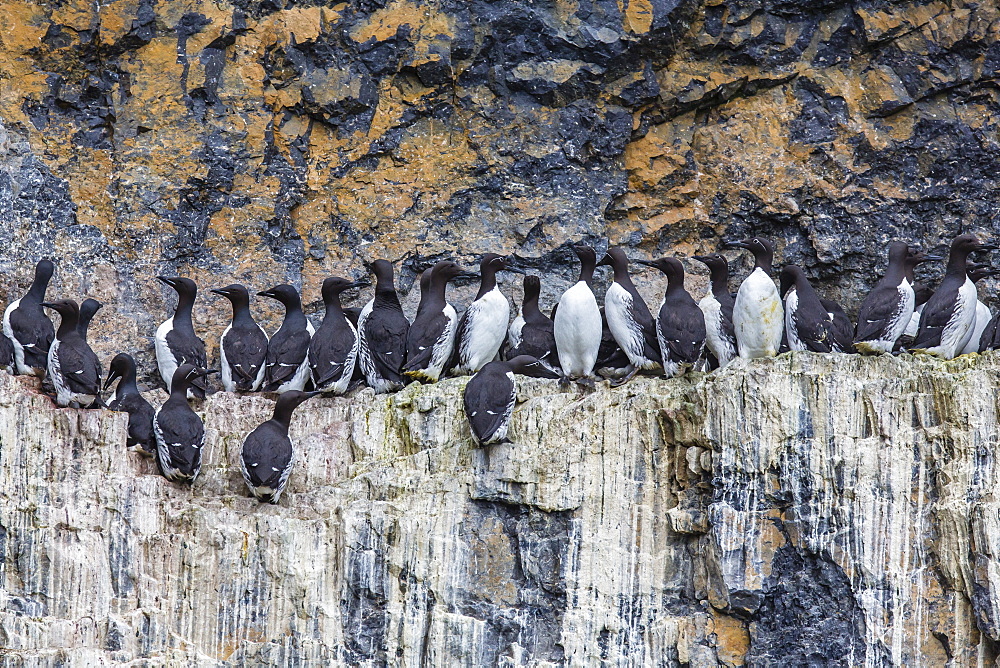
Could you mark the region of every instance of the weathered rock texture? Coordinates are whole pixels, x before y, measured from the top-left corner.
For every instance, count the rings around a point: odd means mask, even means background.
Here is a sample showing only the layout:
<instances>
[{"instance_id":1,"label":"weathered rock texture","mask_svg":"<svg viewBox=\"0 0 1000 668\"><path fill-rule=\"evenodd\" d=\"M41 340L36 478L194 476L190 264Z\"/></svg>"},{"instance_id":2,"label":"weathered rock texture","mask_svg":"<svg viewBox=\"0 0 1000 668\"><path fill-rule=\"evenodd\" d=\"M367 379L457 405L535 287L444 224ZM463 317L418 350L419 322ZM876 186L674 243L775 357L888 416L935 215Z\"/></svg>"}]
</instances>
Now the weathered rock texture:
<instances>
[{"instance_id":1,"label":"weathered rock texture","mask_svg":"<svg viewBox=\"0 0 1000 668\"><path fill-rule=\"evenodd\" d=\"M402 262L402 286L409 291L416 271L445 254L469 263L484 251L519 254L526 265L548 272L543 301L557 294L574 269L565 265L569 241L624 244L637 256L716 250L721 240L758 232L777 238L781 259L798 262L853 311L892 237L934 247L960 230L997 231L992 219L1000 205L997 78L1000 61L1000 9L995 2L840 0L357 0L341 3L301 0L4 0L0 5L0 268L10 288L24 288L31 261L44 254L62 258L55 290L74 297L90 294L110 304L98 321L99 347L107 356L124 349L151 360L149 338L173 296L151 278L158 273L185 273L207 287L238 280L262 289L287 280L305 287L308 302L318 306L318 285L327 274L363 274L360 260L384 257ZM227 307L222 299L204 299L195 316L204 326L217 323Z\"/></svg>"},{"instance_id":2,"label":"weathered rock texture","mask_svg":"<svg viewBox=\"0 0 1000 668\"><path fill-rule=\"evenodd\" d=\"M524 381L511 433L516 444L475 449L461 407L462 379L410 388L396 395L314 400L299 409L292 426L302 454L280 506L259 505L247 496L235 462L242 438L271 408L268 399L215 394L202 407L208 429L205 470L191 489L168 483L144 460L124 452L125 417L102 411L57 410L20 380L0 375L0 644L2 665L159 665L168 660L206 665L527 666L583 665L702 666L726 665L957 666L993 665L1000 640L1000 515L997 500L997 387L1000 359L993 356L951 362L797 354L766 361L738 362L722 373L677 380L640 379L622 388L561 392L552 381Z\"/></svg>"}]
</instances>

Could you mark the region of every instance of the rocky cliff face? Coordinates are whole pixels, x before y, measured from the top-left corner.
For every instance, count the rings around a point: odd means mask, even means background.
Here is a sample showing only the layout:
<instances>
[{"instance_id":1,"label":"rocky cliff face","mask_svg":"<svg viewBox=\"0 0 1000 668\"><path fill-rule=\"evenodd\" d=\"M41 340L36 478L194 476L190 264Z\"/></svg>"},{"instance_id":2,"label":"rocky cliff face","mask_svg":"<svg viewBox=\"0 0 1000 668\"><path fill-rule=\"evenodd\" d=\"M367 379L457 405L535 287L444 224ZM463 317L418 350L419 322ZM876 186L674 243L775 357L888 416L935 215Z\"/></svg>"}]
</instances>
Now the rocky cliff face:
<instances>
[{"instance_id":1,"label":"rocky cliff face","mask_svg":"<svg viewBox=\"0 0 1000 668\"><path fill-rule=\"evenodd\" d=\"M268 399L215 394L201 406L208 432L204 471L191 490L158 477L151 463L124 452L125 416L99 411L56 410L23 381L0 374L0 643L3 665L158 665L170 661L212 665L586 665L701 666L776 665L987 665L995 661L1000 633L1000 515L996 498L998 406L994 395L1000 364L994 355L952 362L795 354L767 361L737 362L725 372L676 380L640 379L622 388L560 391L554 382L522 380L510 444L476 450L460 407L463 379L410 388L394 396L311 400L292 421L301 456L280 506L259 505L247 496L235 462L242 437L270 412Z\"/></svg>"},{"instance_id":2,"label":"rocky cliff face","mask_svg":"<svg viewBox=\"0 0 1000 668\"><path fill-rule=\"evenodd\" d=\"M101 352L130 351L151 360L149 338L173 297L151 277L180 271L207 287L237 280L261 289L286 281L301 284L315 307L322 277L364 273L359 260L386 257L400 262L403 290L410 291L415 272L446 254L470 264L484 250L518 254L524 266L546 271L543 301L558 293L572 272L568 242L623 243L636 256L716 250L722 240L759 232L777 239L781 259L802 264L829 293L855 310L891 237L935 247L963 228L992 234L998 204L1000 9L992 2L792 0L564 0L551 1L366 0L338 3L313 0L5 0L0 9L0 268L11 290L25 287L31 262L44 254L62 258L56 290L73 296L91 295L107 302ZM204 300L195 317L215 327L226 309L223 300ZM649 296L660 290L657 277L639 280Z\"/></svg>"}]
</instances>

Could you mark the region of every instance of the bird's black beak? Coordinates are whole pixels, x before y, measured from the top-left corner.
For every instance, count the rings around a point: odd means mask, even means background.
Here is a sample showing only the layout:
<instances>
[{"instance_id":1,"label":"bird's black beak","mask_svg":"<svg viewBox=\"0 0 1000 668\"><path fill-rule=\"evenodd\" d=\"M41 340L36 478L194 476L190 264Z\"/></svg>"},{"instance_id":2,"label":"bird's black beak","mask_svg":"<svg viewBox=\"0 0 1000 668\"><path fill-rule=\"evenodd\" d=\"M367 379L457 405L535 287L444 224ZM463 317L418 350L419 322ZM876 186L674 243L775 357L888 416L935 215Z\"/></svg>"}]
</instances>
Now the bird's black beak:
<instances>
[{"instance_id":1,"label":"bird's black beak","mask_svg":"<svg viewBox=\"0 0 1000 668\"><path fill-rule=\"evenodd\" d=\"M946 257L939 255L925 255L921 262L932 261L943 261Z\"/></svg>"},{"instance_id":2,"label":"bird's black beak","mask_svg":"<svg viewBox=\"0 0 1000 668\"><path fill-rule=\"evenodd\" d=\"M47 302L43 302L39 304L43 307L44 307L52 309L56 309L56 307L54 303Z\"/></svg>"},{"instance_id":3,"label":"bird's black beak","mask_svg":"<svg viewBox=\"0 0 1000 668\"><path fill-rule=\"evenodd\" d=\"M226 297L228 297L228 291L224 289L211 289L210 291L213 293Z\"/></svg>"},{"instance_id":4,"label":"bird's black beak","mask_svg":"<svg viewBox=\"0 0 1000 668\"><path fill-rule=\"evenodd\" d=\"M977 252L986 251L994 251L1000 249L1000 245L992 243L979 243L978 245Z\"/></svg>"},{"instance_id":5,"label":"bird's black beak","mask_svg":"<svg viewBox=\"0 0 1000 668\"><path fill-rule=\"evenodd\" d=\"M368 287L372 285L371 281L366 279L361 279L356 281L355 281L348 286L348 288L361 288Z\"/></svg>"},{"instance_id":6,"label":"bird's black beak","mask_svg":"<svg viewBox=\"0 0 1000 668\"><path fill-rule=\"evenodd\" d=\"M750 249L750 240L745 240L741 241L734 241L726 243L722 246L725 248L736 249L742 249L746 250Z\"/></svg>"},{"instance_id":7,"label":"bird's black beak","mask_svg":"<svg viewBox=\"0 0 1000 668\"><path fill-rule=\"evenodd\" d=\"M652 261L640 259L634 259L629 261L642 265L651 267L656 268L656 265Z\"/></svg>"},{"instance_id":8,"label":"bird's black beak","mask_svg":"<svg viewBox=\"0 0 1000 668\"><path fill-rule=\"evenodd\" d=\"M526 275L526 270L512 265L513 259L514 258L508 257L504 259L504 263L502 269L505 271L523 275Z\"/></svg>"},{"instance_id":9,"label":"bird's black beak","mask_svg":"<svg viewBox=\"0 0 1000 668\"><path fill-rule=\"evenodd\" d=\"M696 256L691 256L691 258L695 260L706 264L709 259L707 256L694 255Z\"/></svg>"},{"instance_id":10,"label":"bird's black beak","mask_svg":"<svg viewBox=\"0 0 1000 668\"><path fill-rule=\"evenodd\" d=\"M481 279L481 275L479 272L469 271L463 271L454 277L460 279L465 279L476 280Z\"/></svg>"},{"instance_id":11,"label":"bird's black beak","mask_svg":"<svg viewBox=\"0 0 1000 668\"><path fill-rule=\"evenodd\" d=\"M157 276L156 278L160 281L166 284L171 287L176 287L176 284L173 278L164 276Z\"/></svg>"},{"instance_id":12,"label":"bird's black beak","mask_svg":"<svg viewBox=\"0 0 1000 668\"><path fill-rule=\"evenodd\" d=\"M257 296L262 296L272 298L274 298L274 293L270 290L264 290L266 291L261 291L255 294L259 295Z\"/></svg>"},{"instance_id":13,"label":"bird's black beak","mask_svg":"<svg viewBox=\"0 0 1000 668\"><path fill-rule=\"evenodd\" d=\"M559 379L561 375L547 368L539 362L540 363L534 363L530 365L531 377L547 379Z\"/></svg>"},{"instance_id":14,"label":"bird's black beak","mask_svg":"<svg viewBox=\"0 0 1000 668\"><path fill-rule=\"evenodd\" d=\"M605 254L600 261L596 263L596 266L612 266L613 262L611 256L607 254Z\"/></svg>"},{"instance_id":15,"label":"bird's black beak","mask_svg":"<svg viewBox=\"0 0 1000 668\"><path fill-rule=\"evenodd\" d=\"M215 369L211 369L207 370L196 372L196 377L206 377L213 374L221 373L221 370Z\"/></svg>"},{"instance_id":16,"label":"bird's black beak","mask_svg":"<svg viewBox=\"0 0 1000 668\"><path fill-rule=\"evenodd\" d=\"M111 371L108 377L103 386L103 391L107 391L110 387L112 383L122 377L122 375L115 371Z\"/></svg>"}]
</instances>

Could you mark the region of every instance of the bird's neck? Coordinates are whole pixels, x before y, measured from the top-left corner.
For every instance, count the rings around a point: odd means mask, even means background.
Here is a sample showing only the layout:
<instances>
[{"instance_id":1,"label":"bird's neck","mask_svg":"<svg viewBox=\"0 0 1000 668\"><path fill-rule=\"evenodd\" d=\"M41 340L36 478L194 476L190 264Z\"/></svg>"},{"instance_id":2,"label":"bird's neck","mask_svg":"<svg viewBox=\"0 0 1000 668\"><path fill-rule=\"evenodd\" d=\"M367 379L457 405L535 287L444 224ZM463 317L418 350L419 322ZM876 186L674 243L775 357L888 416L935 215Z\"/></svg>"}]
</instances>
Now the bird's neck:
<instances>
[{"instance_id":1,"label":"bird's neck","mask_svg":"<svg viewBox=\"0 0 1000 668\"><path fill-rule=\"evenodd\" d=\"M332 297L325 305L325 313L323 323L324 324L336 322L346 319L340 300L340 295L338 294Z\"/></svg>"},{"instance_id":2,"label":"bird's neck","mask_svg":"<svg viewBox=\"0 0 1000 668\"><path fill-rule=\"evenodd\" d=\"M137 373L135 369L131 369L122 376L116 390L116 397L120 399L129 396L140 395L137 385Z\"/></svg>"},{"instance_id":3,"label":"bird's neck","mask_svg":"<svg viewBox=\"0 0 1000 668\"><path fill-rule=\"evenodd\" d=\"M59 327L57 331L57 337L62 341L67 341L74 337L81 337L78 328L79 320L78 316L72 315L62 315Z\"/></svg>"},{"instance_id":4,"label":"bird's neck","mask_svg":"<svg viewBox=\"0 0 1000 668\"><path fill-rule=\"evenodd\" d=\"M728 272L721 269L711 269L711 288L713 295L719 298L723 295L729 295L728 278Z\"/></svg>"},{"instance_id":5,"label":"bird's neck","mask_svg":"<svg viewBox=\"0 0 1000 668\"><path fill-rule=\"evenodd\" d=\"M946 274L950 276L963 277L967 277L967 272L968 252L960 251L952 251L949 256L949 259L946 270Z\"/></svg>"},{"instance_id":6,"label":"bird's neck","mask_svg":"<svg viewBox=\"0 0 1000 668\"><path fill-rule=\"evenodd\" d=\"M496 287L496 271L491 267L486 267L481 269L481 280L479 290L476 296L476 300L481 298Z\"/></svg>"},{"instance_id":7,"label":"bird's neck","mask_svg":"<svg viewBox=\"0 0 1000 668\"><path fill-rule=\"evenodd\" d=\"M49 281L49 278L37 275L36 274L26 296L29 300L38 303L44 301L45 295Z\"/></svg>"},{"instance_id":8,"label":"bird's neck","mask_svg":"<svg viewBox=\"0 0 1000 668\"><path fill-rule=\"evenodd\" d=\"M192 316L194 299L186 295L181 297L180 295L173 319L175 326L179 324L190 326L193 330L193 321Z\"/></svg>"}]
</instances>

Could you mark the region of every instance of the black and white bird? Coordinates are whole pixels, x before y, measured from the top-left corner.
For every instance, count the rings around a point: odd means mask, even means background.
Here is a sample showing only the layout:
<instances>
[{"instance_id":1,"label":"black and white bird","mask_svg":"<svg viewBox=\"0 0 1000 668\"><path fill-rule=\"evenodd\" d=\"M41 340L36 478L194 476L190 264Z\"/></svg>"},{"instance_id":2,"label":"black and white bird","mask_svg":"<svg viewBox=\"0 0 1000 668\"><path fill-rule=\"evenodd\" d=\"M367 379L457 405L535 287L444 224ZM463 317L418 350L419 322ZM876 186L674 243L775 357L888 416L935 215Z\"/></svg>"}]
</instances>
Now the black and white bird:
<instances>
[{"instance_id":1,"label":"black and white bird","mask_svg":"<svg viewBox=\"0 0 1000 668\"><path fill-rule=\"evenodd\" d=\"M129 450L143 456L152 457L156 452L156 444L153 426L154 409L138 390L136 364L133 358L125 353L119 353L111 362L107 379L102 390L106 391L116 380L119 380L114 399L107 406L112 411L125 412L129 415L126 445Z\"/></svg>"},{"instance_id":2,"label":"black and white bird","mask_svg":"<svg viewBox=\"0 0 1000 668\"><path fill-rule=\"evenodd\" d=\"M914 310L909 322L894 349L894 353L909 347L919 330L919 319L925 304L933 294L933 290L925 284L915 279L915 268L924 262L932 260L936 261L943 260L943 256L929 255L921 251L915 251L911 249L905 263L905 273L907 281L911 284L914 292Z\"/></svg>"},{"instance_id":3,"label":"black and white bird","mask_svg":"<svg viewBox=\"0 0 1000 668\"><path fill-rule=\"evenodd\" d=\"M781 291L784 297L785 332L790 350L794 351L829 352L844 352L834 337L832 316L822 304L818 295L801 268L793 264L783 266L780 277Z\"/></svg>"},{"instance_id":4,"label":"black and white bird","mask_svg":"<svg viewBox=\"0 0 1000 668\"><path fill-rule=\"evenodd\" d=\"M226 392L251 392L258 391L263 383L265 374L268 337L252 316L250 309L250 295L246 287L238 283L210 291L228 299L232 306L232 319L220 338L219 348L221 361L221 382Z\"/></svg>"},{"instance_id":5,"label":"black and white bird","mask_svg":"<svg viewBox=\"0 0 1000 668\"><path fill-rule=\"evenodd\" d=\"M416 316L407 333L407 360L403 368L405 376L424 382L437 382L451 358L454 350L458 317L454 307L445 300L447 283L454 278L469 275L458 265L451 261L441 261L431 268L426 291L424 288L424 276L421 280L421 300Z\"/></svg>"},{"instance_id":6,"label":"black and white bird","mask_svg":"<svg viewBox=\"0 0 1000 668\"><path fill-rule=\"evenodd\" d=\"M155 334L155 350L157 363L160 374L169 392L171 388L170 384L179 365L188 364L201 368L205 367L207 363L206 351L204 341L196 335L193 325L192 313L197 294L197 286L193 280L182 277L174 277L158 276L157 279L171 287L177 292L178 300L174 315L159 326ZM189 386L189 398L205 398L205 386L200 378Z\"/></svg>"},{"instance_id":7,"label":"black and white bird","mask_svg":"<svg viewBox=\"0 0 1000 668\"><path fill-rule=\"evenodd\" d=\"M650 261L638 260L642 264L656 268L667 276L668 282L663 300L658 311L657 324L657 333L662 356L664 373L667 378L675 377L694 367L702 361L706 345L707 333L704 315L700 308L684 287L684 273L683 264L676 258L668 257Z\"/></svg>"},{"instance_id":8,"label":"black and white bird","mask_svg":"<svg viewBox=\"0 0 1000 668\"><path fill-rule=\"evenodd\" d=\"M913 287L906 275L906 261L910 253L908 245L904 242L896 241L889 244L888 267L884 276L866 296L859 311L854 345L859 352L867 354L891 353L898 339L903 335L915 309L915 300Z\"/></svg>"},{"instance_id":9,"label":"black and white bird","mask_svg":"<svg viewBox=\"0 0 1000 668\"><path fill-rule=\"evenodd\" d=\"M368 281L352 281L338 277L331 277L324 280L322 287L322 295L326 310L323 321L311 339L308 351L308 360L313 386L320 392L336 394L343 394L348 390L354 374L359 346L359 341L356 328L347 318L340 301L340 293L353 288L368 285Z\"/></svg>"},{"instance_id":10,"label":"black and white bird","mask_svg":"<svg viewBox=\"0 0 1000 668\"><path fill-rule=\"evenodd\" d=\"M518 356L527 355L535 358L552 370L556 370L559 366L556 350L554 334L554 324L551 318L542 313L539 307L540 281L538 276L526 275L523 280L523 298L521 308L521 325L515 332L512 326L508 334L511 338L510 347L507 353L508 361Z\"/></svg>"},{"instance_id":11,"label":"black and white bird","mask_svg":"<svg viewBox=\"0 0 1000 668\"><path fill-rule=\"evenodd\" d=\"M974 322L967 335L959 354L967 354L979 351L980 343L983 333L992 319L992 313L982 300L978 298L978 289ZM1000 275L1000 272L987 265L975 265L968 268L968 275L974 284L986 278Z\"/></svg>"},{"instance_id":12,"label":"black and white bird","mask_svg":"<svg viewBox=\"0 0 1000 668\"><path fill-rule=\"evenodd\" d=\"M771 277L773 258L773 245L766 239L755 237L741 242L735 242L729 245L751 251L755 259L755 266L752 272L741 284L734 302L733 321L739 356L743 358L753 358L775 356L780 348L784 324L784 314L780 295Z\"/></svg>"},{"instance_id":13,"label":"black and white bird","mask_svg":"<svg viewBox=\"0 0 1000 668\"><path fill-rule=\"evenodd\" d=\"M310 375L308 356L309 345L315 330L303 312L299 293L292 285L283 284L257 294L274 299L282 303L285 308L284 318L279 329L270 339L267 346L265 379L263 386L264 391L281 393L293 390L303 391Z\"/></svg>"},{"instance_id":14,"label":"black and white bird","mask_svg":"<svg viewBox=\"0 0 1000 668\"><path fill-rule=\"evenodd\" d=\"M48 363L48 351L55 337L55 331L51 321L42 307L48 284L54 272L54 264L48 260L41 260L36 265L32 285L24 296L8 305L4 313L3 322L3 333L10 341L14 351L15 368L18 374L44 376Z\"/></svg>"},{"instance_id":15,"label":"black and white bird","mask_svg":"<svg viewBox=\"0 0 1000 668\"><path fill-rule=\"evenodd\" d=\"M406 340L410 324L404 314L395 288L392 264L385 259L379 259L370 264L370 270L376 276L375 295L363 308L359 317L357 327L359 338L358 362L367 383L377 394L397 391L405 385L402 370L406 357Z\"/></svg>"},{"instance_id":16,"label":"black and white bird","mask_svg":"<svg viewBox=\"0 0 1000 668\"><path fill-rule=\"evenodd\" d=\"M90 324L96 314L104 305L96 299L88 298L83 301L79 307L79 313L78 330L84 341L88 341L88 336Z\"/></svg>"},{"instance_id":17,"label":"black and white bird","mask_svg":"<svg viewBox=\"0 0 1000 668\"><path fill-rule=\"evenodd\" d=\"M8 373L13 374L16 372L14 346L10 339L5 335L0 332L0 369Z\"/></svg>"},{"instance_id":18,"label":"black and white bird","mask_svg":"<svg viewBox=\"0 0 1000 668\"><path fill-rule=\"evenodd\" d=\"M485 253L480 262L480 286L476 297L463 314L458 325L452 369L456 375L465 375L475 373L487 363L495 359L505 338L510 317L510 305L506 297L500 290L496 281L496 273L503 270L520 271L507 266L506 258L492 253Z\"/></svg>"},{"instance_id":19,"label":"black and white bird","mask_svg":"<svg viewBox=\"0 0 1000 668\"><path fill-rule=\"evenodd\" d=\"M596 254L593 248L585 245L578 245L573 248L581 262L580 280L562 294L553 317L554 323L554 333L563 382L574 379L587 385L593 385L593 374L601 343L602 327L601 313L591 286L596 265Z\"/></svg>"},{"instance_id":20,"label":"black and white bird","mask_svg":"<svg viewBox=\"0 0 1000 668\"><path fill-rule=\"evenodd\" d=\"M961 234L952 241L945 275L937 289L926 304L921 314L918 333L910 347L911 351L931 354L948 359L956 357L964 346L970 329L974 325L977 296L976 287L967 274L967 261L970 254L979 251L995 250L997 246L981 243L971 234Z\"/></svg>"},{"instance_id":21,"label":"black and white bird","mask_svg":"<svg viewBox=\"0 0 1000 668\"><path fill-rule=\"evenodd\" d=\"M80 334L78 327L79 321L79 307L74 300L61 300L56 302L43 302L41 306L55 310L62 318L54 340L48 351L48 373L56 390L56 402L58 406L79 408L96 407L100 402L102 365L96 355Z\"/></svg>"},{"instance_id":22,"label":"black and white bird","mask_svg":"<svg viewBox=\"0 0 1000 668\"><path fill-rule=\"evenodd\" d=\"M286 486L296 459L296 449L288 434L292 415L295 408L319 392L288 391L282 394L276 402L272 418L258 426L245 439L241 450L240 465L244 479L253 496L261 503L265 502L277 504Z\"/></svg>"},{"instance_id":23,"label":"black and white bird","mask_svg":"<svg viewBox=\"0 0 1000 668\"><path fill-rule=\"evenodd\" d=\"M710 283L708 292L697 304L704 314L706 327L706 345L709 351L714 357L719 368L726 367L737 355L737 345L733 322L734 298L728 287L729 273L728 262L724 256L718 253L705 256L693 256L694 259L706 265L710 271Z\"/></svg>"},{"instance_id":24,"label":"black and white bird","mask_svg":"<svg viewBox=\"0 0 1000 668\"><path fill-rule=\"evenodd\" d=\"M629 259L620 247L611 247L597 266L611 266L615 277L606 292L604 310L610 331L617 342L630 361L630 369L624 377L612 383L614 386L624 384L640 371L660 370L662 362L656 331L656 322L643 299L633 284L628 269Z\"/></svg>"},{"instance_id":25,"label":"black and white bird","mask_svg":"<svg viewBox=\"0 0 1000 668\"><path fill-rule=\"evenodd\" d=\"M517 389L514 375L519 374L539 378L560 378L559 374L529 355L519 355L508 361L493 361L486 364L466 385L464 391L464 407L476 442L481 446L508 441L507 436L511 416L516 403Z\"/></svg>"},{"instance_id":26,"label":"black and white bird","mask_svg":"<svg viewBox=\"0 0 1000 668\"><path fill-rule=\"evenodd\" d=\"M192 410L187 400L188 392L194 382L217 370L206 370L184 362L176 369L170 384L171 389L169 399L154 413L153 426L157 449L157 458L162 474L170 481L193 483L201 470L205 432L204 424L200 416Z\"/></svg>"}]
</instances>

